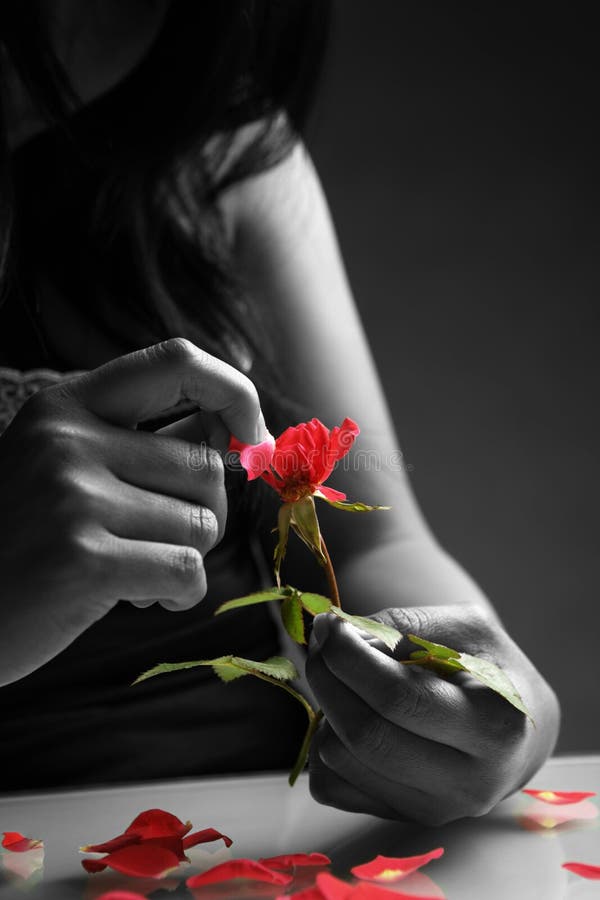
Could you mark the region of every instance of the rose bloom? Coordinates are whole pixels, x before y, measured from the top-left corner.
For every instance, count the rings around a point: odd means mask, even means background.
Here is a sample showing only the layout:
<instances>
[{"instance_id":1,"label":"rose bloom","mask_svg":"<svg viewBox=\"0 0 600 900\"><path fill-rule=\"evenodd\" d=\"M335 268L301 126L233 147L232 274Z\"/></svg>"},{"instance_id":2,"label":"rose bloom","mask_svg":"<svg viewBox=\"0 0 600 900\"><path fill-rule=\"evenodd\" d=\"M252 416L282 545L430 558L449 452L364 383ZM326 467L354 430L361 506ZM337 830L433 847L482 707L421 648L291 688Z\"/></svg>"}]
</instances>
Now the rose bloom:
<instances>
[{"instance_id":1,"label":"rose bloom","mask_svg":"<svg viewBox=\"0 0 600 900\"><path fill-rule=\"evenodd\" d=\"M240 453L240 461L250 480L260 477L278 492L284 502L296 502L310 495L315 495L331 501L346 500L345 494L324 485L337 463L348 453L360 431L356 423L348 417L339 425L330 430L316 417L308 422L287 428L276 440L254 445L243 444L232 436L228 449Z\"/></svg>"}]
</instances>

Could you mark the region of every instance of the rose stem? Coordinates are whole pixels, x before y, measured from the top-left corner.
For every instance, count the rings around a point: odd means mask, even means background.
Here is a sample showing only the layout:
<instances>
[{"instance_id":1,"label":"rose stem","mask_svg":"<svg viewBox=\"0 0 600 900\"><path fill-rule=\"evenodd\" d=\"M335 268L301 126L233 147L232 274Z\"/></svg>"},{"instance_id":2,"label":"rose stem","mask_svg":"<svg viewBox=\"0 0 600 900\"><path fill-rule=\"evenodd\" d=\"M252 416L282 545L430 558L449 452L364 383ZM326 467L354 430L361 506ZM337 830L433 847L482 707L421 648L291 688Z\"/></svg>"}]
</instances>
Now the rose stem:
<instances>
[{"instance_id":1,"label":"rose stem","mask_svg":"<svg viewBox=\"0 0 600 900\"><path fill-rule=\"evenodd\" d=\"M331 559L324 540L321 534L321 550L326 561L324 566L331 595L332 605L338 608L341 608L340 596L336 579Z\"/></svg>"}]
</instances>

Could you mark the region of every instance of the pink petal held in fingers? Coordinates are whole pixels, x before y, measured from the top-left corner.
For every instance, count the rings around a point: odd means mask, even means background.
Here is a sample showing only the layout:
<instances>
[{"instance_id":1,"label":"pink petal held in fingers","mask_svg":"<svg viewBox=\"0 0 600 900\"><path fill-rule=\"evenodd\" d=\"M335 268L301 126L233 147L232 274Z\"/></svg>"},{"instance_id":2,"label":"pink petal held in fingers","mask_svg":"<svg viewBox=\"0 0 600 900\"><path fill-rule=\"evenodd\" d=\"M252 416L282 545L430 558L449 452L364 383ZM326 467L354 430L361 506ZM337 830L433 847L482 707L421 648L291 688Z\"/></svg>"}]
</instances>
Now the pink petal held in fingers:
<instances>
[{"instance_id":1,"label":"pink petal held in fingers","mask_svg":"<svg viewBox=\"0 0 600 900\"><path fill-rule=\"evenodd\" d=\"M379 882L390 883L400 880L410 873L420 868L432 860L441 857L445 850L440 847L425 854L402 858L378 856L367 863L356 866L351 869L352 874L361 879Z\"/></svg>"},{"instance_id":2,"label":"pink petal held in fingers","mask_svg":"<svg viewBox=\"0 0 600 900\"><path fill-rule=\"evenodd\" d=\"M213 828L207 828L200 831L189 834L183 838L182 844L184 849L188 849L199 844L215 841L221 839L224 841L226 847L230 847L233 842L231 838Z\"/></svg>"},{"instance_id":3,"label":"pink petal held in fingers","mask_svg":"<svg viewBox=\"0 0 600 900\"><path fill-rule=\"evenodd\" d=\"M174 836L183 837L192 829L192 822L184 823L174 815L161 809L154 808L141 812L132 822L125 831L125 834L136 834L143 839L167 836Z\"/></svg>"},{"instance_id":4,"label":"pink petal held in fingers","mask_svg":"<svg viewBox=\"0 0 600 900\"><path fill-rule=\"evenodd\" d=\"M600 865L593 865L576 862L567 862L562 864L562 867L575 874L587 879L600 880Z\"/></svg>"},{"instance_id":5,"label":"pink petal held in fingers","mask_svg":"<svg viewBox=\"0 0 600 900\"><path fill-rule=\"evenodd\" d=\"M558 805L577 803L587 798L596 796L595 792L568 792L562 791L540 790L525 789L521 792L546 803Z\"/></svg>"},{"instance_id":6,"label":"pink petal held in fingers","mask_svg":"<svg viewBox=\"0 0 600 900\"><path fill-rule=\"evenodd\" d=\"M290 854L283 854L268 858L260 858L259 862L268 867L278 869L283 869L297 867L326 866L331 864L330 858L323 854L319 853L294 853Z\"/></svg>"},{"instance_id":7,"label":"pink petal held in fingers","mask_svg":"<svg viewBox=\"0 0 600 900\"><path fill-rule=\"evenodd\" d=\"M141 877L161 878L179 866L179 858L175 853L157 844L149 842L144 842L122 848L104 857L100 860L82 860L83 867L90 873L102 871L107 866L126 875Z\"/></svg>"},{"instance_id":8,"label":"pink petal held in fingers","mask_svg":"<svg viewBox=\"0 0 600 900\"><path fill-rule=\"evenodd\" d=\"M27 837L18 832L3 832L4 837L1 843L2 847L12 852L25 852L36 849L43 848L43 841L39 840L35 840Z\"/></svg>"},{"instance_id":9,"label":"pink petal held in fingers","mask_svg":"<svg viewBox=\"0 0 600 900\"><path fill-rule=\"evenodd\" d=\"M185 882L189 888L196 888L203 885L238 879L246 879L279 885L287 885L293 880L292 876L271 869L252 859L236 859L219 864L200 874L191 877Z\"/></svg>"}]
</instances>

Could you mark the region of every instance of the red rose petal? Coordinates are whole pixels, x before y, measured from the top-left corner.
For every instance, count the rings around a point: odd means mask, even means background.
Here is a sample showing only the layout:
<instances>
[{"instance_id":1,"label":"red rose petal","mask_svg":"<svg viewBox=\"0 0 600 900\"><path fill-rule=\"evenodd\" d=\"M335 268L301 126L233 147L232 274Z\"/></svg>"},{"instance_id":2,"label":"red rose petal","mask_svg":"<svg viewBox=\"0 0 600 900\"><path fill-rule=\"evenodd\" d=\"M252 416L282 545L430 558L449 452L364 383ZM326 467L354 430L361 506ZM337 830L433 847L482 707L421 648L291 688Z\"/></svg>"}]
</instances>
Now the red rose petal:
<instances>
[{"instance_id":1,"label":"red rose petal","mask_svg":"<svg viewBox=\"0 0 600 900\"><path fill-rule=\"evenodd\" d=\"M351 885L346 882L339 879L329 873L321 873L317 875L316 885L322 896L323 900L349 900L353 889Z\"/></svg>"},{"instance_id":2,"label":"red rose petal","mask_svg":"<svg viewBox=\"0 0 600 900\"><path fill-rule=\"evenodd\" d=\"M140 835L136 833L125 833L105 842L93 845L86 845L79 848L81 852L104 853L110 853L127 846L140 842Z\"/></svg>"},{"instance_id":3,"label":"red rose petal","mask_svg":"<svg viewBox=\"0 0 600 900\"><path fill-rule=\"evenodd\" d=\"M105 870L107 867L106 863L102 860L90 859L85 859L81 861L84 868L89 874L96 874L100 872Z\"/></svg>"},{"instance_id":4,"label":"red rose petal","mask_svg":"<svg viewBox=\"0 0 600 900\"><path fill-rule=\"evenodd\" d=\"M82 860L82 864L88 873L100 871L107 866L126 875L142 877L160 878L178 867L179 860L176 854L162 846L149 841L128 846L109 854L100 860Z\"/></svg>"},{"instance_id":5,"label":"red rose petal","mask_svg":"<svg viewBox=\"0 0 600 900\"><path fill-rule=\"evenodd\" d=\"M184 849L188 849L193 846L203 843L215 841L221 839L224 841L226 847L230 847L233 842L231 838L224 834L213 828L207 828L200 831L189 834L183 838L182 844Z\"/></svg>"},{"instance_id":6,"label":"red rose petal","mask_svg":"<svg viewBox=\"0 0 600 900\"><path fill-rule=\"evenodd\" d=\"M323 496L326 500L335 502L340 501L345 501L348 496L344 493L324 485L319 485L317 492Z\"/></svg>"},{"instance_id":7,"label":"red rose petal","mask_svg":"<svg viewBox=\"0 0 600 900\"><path fill-rule=\"evenodd\" d=\"M138 893L124 890L112 890L102 894L95 899L98 900L147 900L146 896Z\"/></svg>"},{"instance_id":8,"label":"red rose petal","mask_svg":"<svg viewBox=\"0 0 600 900\"><path fill-rule=\"evenodd\" d=\"M278 895L274 900L324 900L324 894L315 886L314 886L296 892L292 894Z\"/></svg>"},{"instance_id":9,"label":"red rose petal","mask_svg":"<svg viewBox=\"0 0 600 900\"><path fill-rule=\"evenodd\" d=\"M43 841L29 838L18 832L3 832L4 837L1 843L2 847L12 852L25 852L36 849L43 848Z\"/></svg>"},{"instance_id":10,"label":"red rose petal","mask_svg":"<svg viewBox=\"0 0 600 900\"><path fill-rule=\"evenodd\" d=\"M349 900L440 900L440 895L428 895L408 893L402 891L390 890L371 883L363 882L353 887L349 896Z\"/></svg>"},{"instance_id":11,"label":"red rose petal","mask_svg":"<svg viewBox=\"0 0 600 900\"><path fill-rule=\"evenodd\" d=\"M191 821L184 823L177 817L161 809L150 809L139 813L125 831L125 835L134 833L145 839L172 835L182 837L190 831L192 827Z\"/></svg>"},{"instance_id":12,"label":"red rose petal","mask_svg":"<svg viewBox=\"0 0 600 900\"><path fill-rule=\"evenodd\" d=\"M397 881L431 861L442 856L444 852L443 848L439 847L425 854L405 858L387 857L379 855L372 860L364 864L356 866L351 869L352 874L359 878L378 882L391 883Z\"/></svg>"},{"instance_id":13,"label":"red rose petal","mask_svg":"<svg viewBox=\"0 0 600 900\"><path fill-rule=\"evenodd\" d=\"M236 879L249 879L273 884L286 885L293 880L292 876L268 868L255 860L247 859L236 859L219 864L204 872L189 878L186 882L188 887L195 888L207 884L211 884Z\"/></svg>"},{"instance_id":14,"label":"red rose petal","mask_svg":"<svg viewBox=\"0 0 600 900\"><path fill-rule=\"evenodd\" d=\"M537 799L547 803L559 805L566 804L577 803L587 798L596 796L596 792L571 792L544 790L537 790L525 789L521 792Z\"/></svg>"},{"instance_id":15,"label":"red rose petal","mask_svg":"<svg viewBox=\"0 0 600 900\"><path fill-rule=\"evenodd\" d=\"M587 879L600 880L600 865L593 865L575 862L567 862L562 864L562 867L575 874Z\"/></svg>"},{"instance_id":16,"label":"red rose petal","mask_svg":"<svg viewBox=\"0 0 600 900\"><path fill-rule=\"evenodd\" d=\"M295 867L316 866L326 866L331 864L330 858L323 854L319 853L294 853L292 854L283 854L268 858L262 858L258 861L265 866L277 869L282 869Z\"/></svg>"}]
</instances>

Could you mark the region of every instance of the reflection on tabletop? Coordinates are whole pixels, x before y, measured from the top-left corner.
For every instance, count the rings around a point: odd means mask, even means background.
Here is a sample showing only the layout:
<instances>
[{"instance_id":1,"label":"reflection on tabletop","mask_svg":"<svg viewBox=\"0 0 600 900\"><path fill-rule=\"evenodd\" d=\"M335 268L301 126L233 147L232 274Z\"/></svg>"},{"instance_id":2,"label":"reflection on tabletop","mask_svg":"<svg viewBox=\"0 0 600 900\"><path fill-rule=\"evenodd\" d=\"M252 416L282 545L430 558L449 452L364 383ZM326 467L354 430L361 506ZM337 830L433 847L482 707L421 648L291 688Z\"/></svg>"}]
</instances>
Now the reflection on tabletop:
<instances>
[{"instance_id":1,"label":"reflection on tabletop","mask_svg":"<svg viewBox=\"0 0 600 900\"><path fill-rule=\"evenodd\" d=\"M47 794L0 797L0 832L10 830L44 840L45 852L3 853L0 859L0 900L28 897L37 900L94 900L107 890L130 890L155 900L183 898L190 900L236 900L272 898L313 884L315 872L301 871L289 887L237 881L188 890L184 879L226 860L242 857L257 859L283 853L318 851L332 858L331 873L350 881L350 869L377 856L413 856L443 846L445 855L387 888L414 895L461 900L542 900L600 898L600 882L586 881L561 867L566 860L600 865L598 797L556 807L520 793L506 800L487 816L433 828L390 822L320 806L310 797L306 775L290 790L284 774L221 778ZM194 823L194 829L213 826L234 839L229 849L221 843L197 846L186 852L191 861L163 879L132 878L109 870L89 876L81 866L80 846L110 839L126 827L141 810L157 806ZM561 791L600 791L600 757L559 757L548 762L529 787Z\"/></svg>"}]
</instances>

